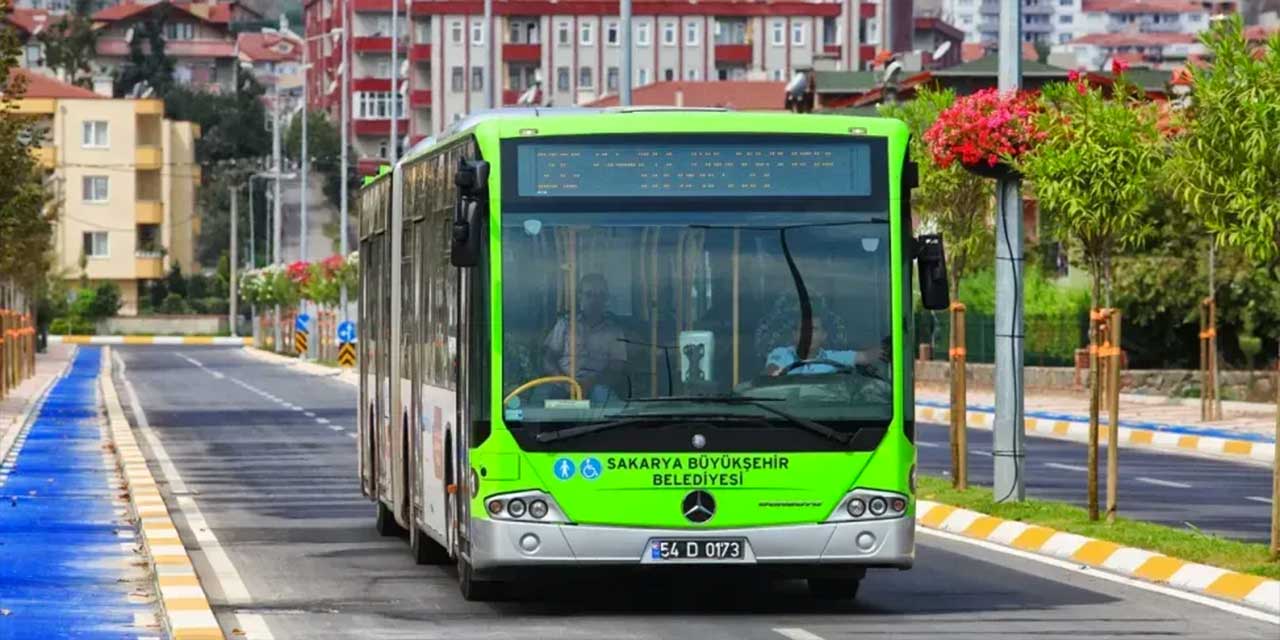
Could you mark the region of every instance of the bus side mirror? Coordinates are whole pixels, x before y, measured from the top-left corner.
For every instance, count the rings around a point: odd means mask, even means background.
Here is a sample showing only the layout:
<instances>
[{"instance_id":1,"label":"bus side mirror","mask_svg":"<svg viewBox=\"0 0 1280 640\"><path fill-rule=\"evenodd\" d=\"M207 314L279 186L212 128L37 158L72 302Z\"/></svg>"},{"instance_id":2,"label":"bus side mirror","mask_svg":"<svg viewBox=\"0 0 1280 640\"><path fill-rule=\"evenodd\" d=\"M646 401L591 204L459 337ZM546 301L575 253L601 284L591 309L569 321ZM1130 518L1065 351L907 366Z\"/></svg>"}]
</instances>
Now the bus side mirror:
<instances>
[{"instance_id":1,"label":"bus side mirror","mask_svg":"<svg viewBox=\"0 0 1280 640\"><path fill-rule=\"evenodd\" d=\"M476 266L480 260L481 220L481 206L487 202L487 192L489 165L486 161L461 159L453 179L459 192L455 207L451 241L451 263L456 267L463 268Z\"/></svg>"},{"instance_id":2,"label":"bus side mirror","mask_svg":"<svg viewBox=\"0 0 1280 640\"><path fill-rule=\"evenodd\" d=\"M928 311L946 310L950 306L944 246L942 236L935 234L921 235L916 240L916 257L918 265L919 283L923 307Z\"/></svg>"}]
</instances>

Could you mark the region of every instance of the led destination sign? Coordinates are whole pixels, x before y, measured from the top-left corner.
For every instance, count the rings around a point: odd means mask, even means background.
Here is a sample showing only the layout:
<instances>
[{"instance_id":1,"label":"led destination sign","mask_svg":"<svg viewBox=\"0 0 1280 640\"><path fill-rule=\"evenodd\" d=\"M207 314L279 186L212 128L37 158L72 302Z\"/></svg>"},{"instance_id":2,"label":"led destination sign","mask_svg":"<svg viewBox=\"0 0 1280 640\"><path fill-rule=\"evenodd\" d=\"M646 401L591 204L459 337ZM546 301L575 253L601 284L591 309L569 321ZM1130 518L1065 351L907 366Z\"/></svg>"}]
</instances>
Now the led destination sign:
<instances>
[{"instance_id":1,"label":"led destination sign","mask_svg":"<svg viewBox=\"0 0 1280 640\"><path fill-rule=\"evenodd\" d=\"M872 193L871 149L869 143L851 140L817 143L778 142L756 139L739 143L705 142L620 143L616 142L578 143L527 143L520 145L518 154L519 196L536 197L865 197Z\"/></svg>"}]
</instances>

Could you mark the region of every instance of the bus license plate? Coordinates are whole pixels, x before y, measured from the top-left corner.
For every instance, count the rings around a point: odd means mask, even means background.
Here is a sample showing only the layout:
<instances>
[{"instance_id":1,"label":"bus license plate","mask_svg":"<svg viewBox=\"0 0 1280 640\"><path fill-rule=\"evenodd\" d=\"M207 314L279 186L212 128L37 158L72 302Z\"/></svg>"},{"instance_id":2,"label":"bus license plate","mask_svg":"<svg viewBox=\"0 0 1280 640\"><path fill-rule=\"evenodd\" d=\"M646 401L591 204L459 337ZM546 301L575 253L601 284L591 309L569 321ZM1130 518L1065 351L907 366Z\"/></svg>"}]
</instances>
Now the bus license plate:
<instances>
[{"instance_id":1,"label":"bus license plate","mask_svg":"<svg viewBox=\"0 0 1280 640\"><path fill-rule=\"evenodd\" d=\"M648 561L720 561L741 560L745 558L745 541L741 539L657 539L650 542Z\"/></svg>"}]
</instances>

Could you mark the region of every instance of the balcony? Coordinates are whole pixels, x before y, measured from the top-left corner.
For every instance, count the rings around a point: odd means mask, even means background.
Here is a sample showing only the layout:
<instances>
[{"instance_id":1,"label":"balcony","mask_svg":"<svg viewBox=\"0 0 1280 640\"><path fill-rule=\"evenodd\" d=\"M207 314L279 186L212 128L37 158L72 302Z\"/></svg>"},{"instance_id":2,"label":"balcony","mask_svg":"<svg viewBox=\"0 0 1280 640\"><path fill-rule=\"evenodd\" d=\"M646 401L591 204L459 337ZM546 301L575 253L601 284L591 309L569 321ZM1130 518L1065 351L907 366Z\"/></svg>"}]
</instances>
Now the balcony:
<instances>
[{"instance_id":1,"label":"balcony","mask_svg":"<svg viewBox=\"0 0 1280 640\"><path fill-rule=\"evenodd\" d=\"M431 90L412 90L409 95L410 107L415 109L420 108L430 108L432 101L432 94Z\"/></svg>"},{"instance_id":2,"label":"balcony","mask_svg":"<svg viewBox=\"0 0 1280 640\"><path fill-rule=\"evenodd\" d=\"M750 63L752 59L752 44L717 44L715 47L715 61L718 63Z\"/></svg>"},{"instance_id":3,"label":"balcony","mask_svg":"<svg viewBox=\"0 0 1280 640\"><path fill-rule=\"evenodd\" d=\"M159 201L141 200L136 202L135 207L135 224L163 224L164 212L164 203Z\"/></svg>"},{"instance_id":4,"label":"balcony","mask_svg":"<svg viewBox=\"0 0 1280 640\"><path fill-rule=\"evenodd\" d=\"M57 147L51 145L32 148L32 155L40 167L44 169L55 169L57 153Z\"/></svg>"},{"instance_id":5,"label":"balcony","mask_svg":"<svg viewBox=\"0 0 1280 640\"><path fill-rule=\"evenodd\" d=\"M524 44L508 43L503 45L502 54L502 58L504 62L515 62L538 63L541 61L541 44Z\"/></svg>"},{"instance_id":6,"label":"balcony","mask_svg":"<svg viewBox=\"0 0 1280 640\"><path fill-rule=\"evenodd\" d=\"M839 58L842 54L842 46L839 44L824 44L823 47L822 53L828 56Z\"/></svg>"},{"instance_id":7,"label":"balcony","mask_svg":"<svg viewBox=\"0 0 1280 640\"><path fill-rule=\"evenodd\" d=\"M164 104L163 100L155 99L145 99L134 101L135 115L149 115L164 116Z\"/></svg>"},{"instance_id":8,"label":"balcony","mask_svg":"<svg viewBox=\"0 0 1280 640\"><path fill-rule=\"evenodd\" d=\"M859 61L870 61L875 59L876 55L875 45L859 45Z\"/></svg>"},{"instance_id":9,"label":"balcony","mask_svg":"<svg viewBox=\"0 0 1280 640\"><path fill-rule=\"evenodd\" d=\"M160 169L163 163L163 152L161 148L157 146L140 146L136 148L134 163L137 170L156 170Z\"/></svg>"},{"instance_id":10,"label":"balcony","mask_svg":"<svg viewBox=\"0 0 1280 640\"><path fill-rule=\"evenodd\" d=\"M353 50L358 53L390 53L392 49L391 43L392 39L388 36L367 36L353 38L352 43ZM404 51L407 45L406 40L402 39L397 43L400 51Z\"/></svg>"},{"instance_id":11,"label":"balcony","mask_svg":"<svg viewBox=\"0 0 1280 640\"><path fill-rule=\"evenodd\" d=\"M134 277L138 279L156 279L163 278L165 274L163 265L164 259L160 252L138 251L135 254L135 260Z\"/></svg>"},{"instance_id":12,"label":"balcony","mask_svg":"<svg viewBox=\"0 0 1280 640\"><path fill-rule=\"evenodd\" d=\"M502 93L502 105L507 106L516 105L523 91L520 90L504 89Z\"/></svg>"},{"instance_id":13,"label":"balcony","mask_svg":"<svg viewBox=\"0 0 1280 640\"><path fill-rule=\"evenodd\" d=\"M380 120L355 120L353 124L354 131L357 135L374 136L388 136L390 132L391 120L387 119ZM398 133L403 134L407 134L409 130L409 119L400 119L397 128Z\"/></svg>"},{"instance_id":14,"label":"balcony","mask_svg":"<svg viewBox=\"0 0 1280 640\"><path fill-rule=\"evenodd\" d=\"M391 91L391 80L387 78L359 77L351 79L352 91L387 92Z\"/></svg>"},{"instance_id":15,"label":"balcony","mask_svg":"<svg viewBox=\"0 0 1280 640\"><path fill-rule=\"evenodd\" d=\"M432 44L413 44L409 50L409 59L413 61L430 61L432 53Z\"/></svg>"},{"instance_id":16,"label":"balcony","mask_svg":"<svg viewBox=\"0 0 1280 640\"><path fill-rule=\"evenodd\" d=\"M392 5L391 0L353 0L353 8L356 13L390 13ZM400 5L403 12L405 1L401 0Z\"/></svg>"}]
</instances>

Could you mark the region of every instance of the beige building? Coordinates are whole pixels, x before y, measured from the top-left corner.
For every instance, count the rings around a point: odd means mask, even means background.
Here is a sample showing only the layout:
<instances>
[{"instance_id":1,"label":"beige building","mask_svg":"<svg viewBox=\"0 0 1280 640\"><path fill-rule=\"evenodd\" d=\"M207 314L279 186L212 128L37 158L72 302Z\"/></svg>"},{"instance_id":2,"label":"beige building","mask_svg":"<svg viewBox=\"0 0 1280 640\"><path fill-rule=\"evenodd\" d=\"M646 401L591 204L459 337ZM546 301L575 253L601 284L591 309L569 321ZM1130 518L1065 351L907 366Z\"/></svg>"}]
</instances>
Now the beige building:
<instances>
[{"instance_id":1,"label":"beige building","mask_svg":"<svg viewBox=\"0 0 1280 640\"><path fill-rule=\"evenodd\" d=\"M196 193L201 171L195 161L195 142L200 133L196 124L165 119L163 102L158 99L112 99L32 72L19 72L27 75L27 91L17 111L33 116L42 142L36 154L47 171L57 207L57 226L54 239L55 267L74 287L84 275L92 284L112 280L120 286L123 300L122 315L137 314L139 294L145 281L163 277L175 263L187 274L195 270L194 245L199 229Z\"/></svg>"}]
</instances>

